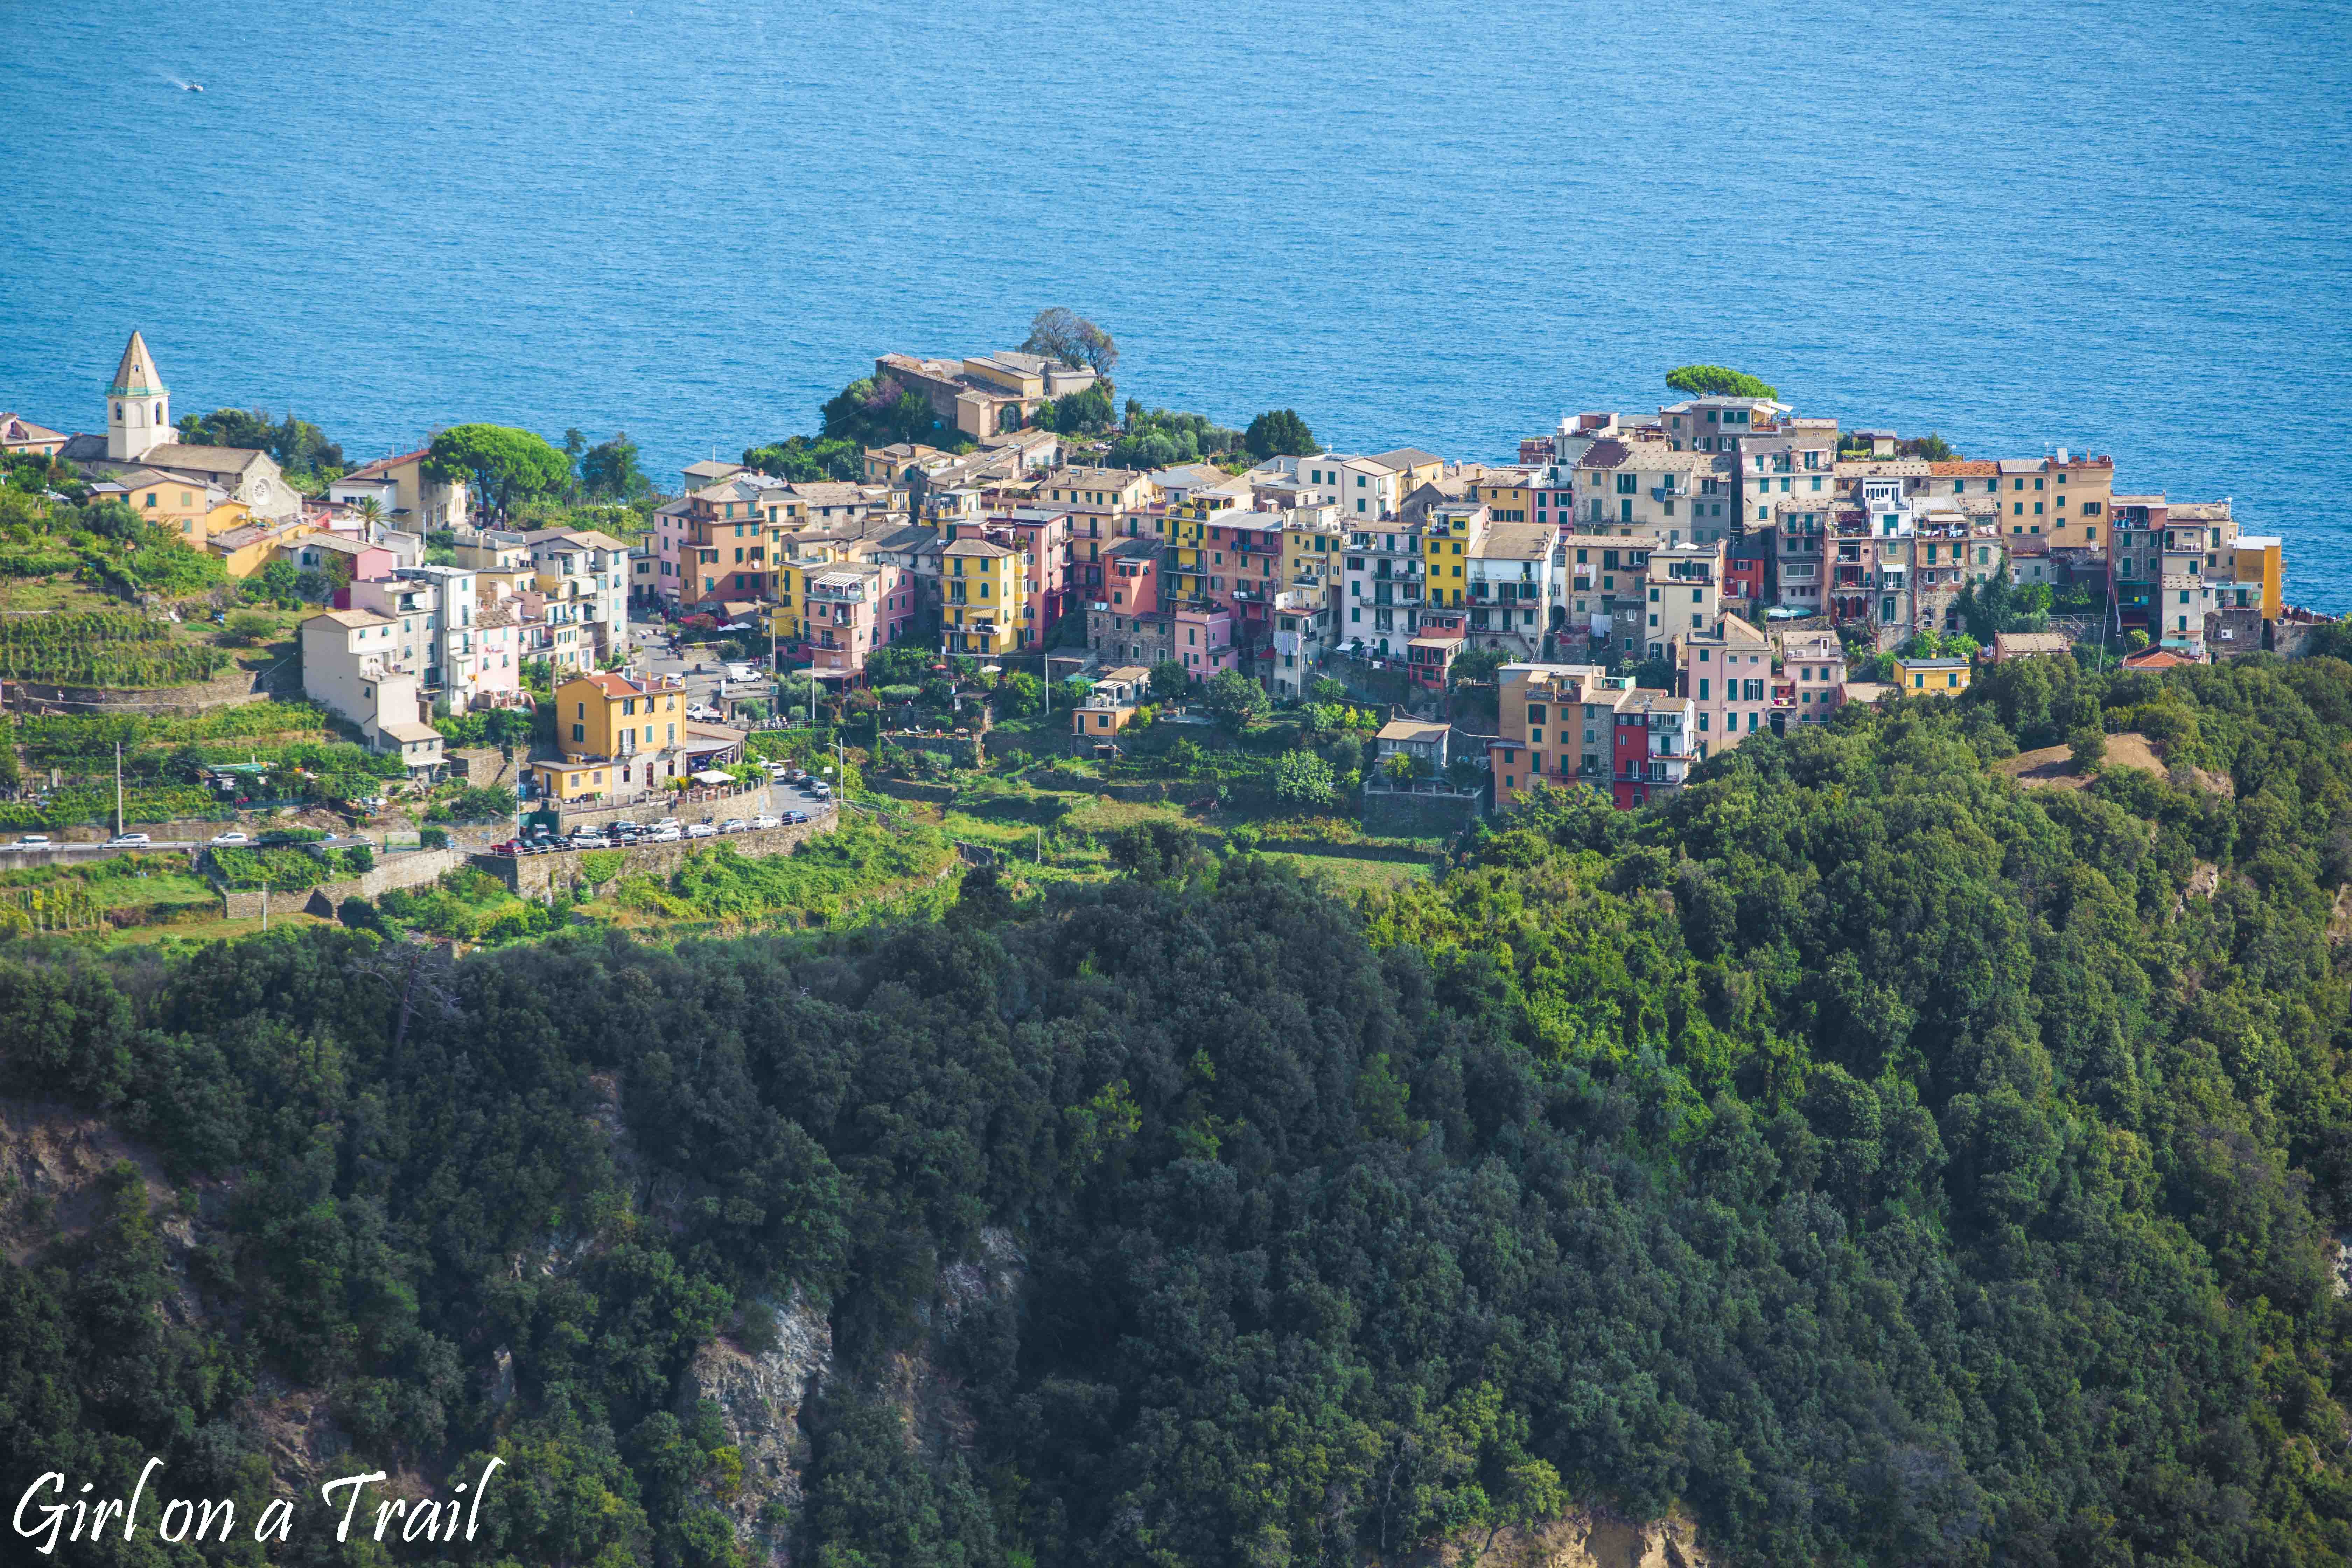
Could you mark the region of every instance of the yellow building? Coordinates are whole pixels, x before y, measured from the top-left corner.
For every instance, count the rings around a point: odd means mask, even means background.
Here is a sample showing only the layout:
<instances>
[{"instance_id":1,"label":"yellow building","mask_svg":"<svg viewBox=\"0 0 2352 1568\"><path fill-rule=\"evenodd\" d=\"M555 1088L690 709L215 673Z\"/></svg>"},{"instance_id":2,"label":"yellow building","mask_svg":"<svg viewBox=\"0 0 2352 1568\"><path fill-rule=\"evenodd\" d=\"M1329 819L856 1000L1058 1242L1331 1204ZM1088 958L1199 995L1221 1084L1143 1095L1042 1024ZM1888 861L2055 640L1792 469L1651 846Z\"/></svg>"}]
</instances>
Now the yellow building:
<instances>
[{"instance_id":1,"label":"yellow building","mask_svg":"<svg viewBox=\"0 0 2352 1568\"><path fill-rule=\"evenodd\" d=\"M1527 475L1516 470L1503 469L1478 480L1473 488L1474 499L1486 504L1493 521L1500 522L1527 522L1532 519L1532 489Z\"/></svg>"},{"instance_id":2,"label":"yellow building","mask_svg":"<svg viewBox=\"0 0 2352 1568\"><path fill-rule=\"evenodd\" d=\"M573 761L540 760L531 764L541 799L565 803L603 797L614 794L619 769L610 762L600 758Z\"/></svg>"},{"instance_id":3,"label":"yellow building","mask_svg":"<svg viewBox=\"0 0 2352 1568\"><path fill-rule=\"evenodd\" d=\"M1895 662L1896 689L1906 695L1936 695L1954 697L1966 690L1969 683L1972 668L1970 661L1963 658L1896 658Z\"/></svg>"},{"instance_id":4,"label":"yellow building","mask_svg":"<svg viewBox=\"0 0 2352 1568\"><path fill-rule=\"evenodd\" d=\"M279 557L279 550L321 531L317 524L297 521L272 527L266 524L249 524L211 536L205 543L222 561L225 574L235 580L251 577Z\"/></svg>"},{"instance_id":5,"label":"yellow building","mask_svg":"<svg viewBox=\"0 0 2352 1568\"><path fill-rule=\"evenodd\" d=\"M1168 547L1165 566L1168 596L1180 601L1208 598L1209 555L1205 542L1207 523L1214 510L1207 501L1187 501L1171 507L1154 525Z\"/></svg>"},{"instance_id":6,"label":"yellow building","mask_svg":"<svg viewBox=\"0 0 2352 1568\"><path fill-rule=\"evenodd\" d=\"M2241 584L2259 584L2262 614L2267 618L2279 616L2283 606L2283 543L2279 536L2239 536L2234 542L2234 583Z\"/></svg>"},{"instance_id":7,"label":"yellow building","mask_svg":"<svg viewBox=\"0 0 2352 1568\"><path fill-rule=\"evenodd\" d=\"M2043 462L2051 509L2047 537L2053 547L2090 548L2104 552L2109 541L2108 512L2112 505L2113 458L2063 455ZM2024 498L2011 475L2010 515L2014 519L2018 500Z\"/></svg>"},{"instance_id":8,"label":"yellow building","mask_svg":"<svg viewBox=\"0 0 2352 1568\"><path fill-rule=\"evenodd\" d=\"M1282 530L1282 569L1286 586L1303 586L1311 583L1337 584L1341 578L1345 535L1335 516L1321 508L1298 508L1289 513Z\"/></svg>"},{"instance_id":9,"label":"yellow building","mask_svg":"<svg viewBox=\"0 0 2352 1568\"><path fill-rule=\"evenodd\" d=\"M942 586L942 652L988 658L1013 651L1020 644L1025 557L1016 551L983 540L958 539L944 548Z\"/></svg>"},{"instance_id":10,"label":"yellow building","mask_svg":"<svg viewBox=\"0 0 2352 1568\"><path fill-rule=\"evenodd\" d=\"M250 507L215 486L182 476L141 468L117 476L113 482L123 486L123 500L142 518L182 537L184 542L199 549L215 535L241 529L250 521Z\"/></svg>"},{"instance_id":11,"label":"yellow building","mask_svg":"<svg viewBox=\"0 0 2352 1568\"><path fill-rule=\"evenodd\" d=\"M681 687L661 679L642 684L616 672L597 672L574 677L555 688L556 742L567 760L601 759L622 761L674 748L681 740L686 721Z\"/></svg>"}]
</instances>

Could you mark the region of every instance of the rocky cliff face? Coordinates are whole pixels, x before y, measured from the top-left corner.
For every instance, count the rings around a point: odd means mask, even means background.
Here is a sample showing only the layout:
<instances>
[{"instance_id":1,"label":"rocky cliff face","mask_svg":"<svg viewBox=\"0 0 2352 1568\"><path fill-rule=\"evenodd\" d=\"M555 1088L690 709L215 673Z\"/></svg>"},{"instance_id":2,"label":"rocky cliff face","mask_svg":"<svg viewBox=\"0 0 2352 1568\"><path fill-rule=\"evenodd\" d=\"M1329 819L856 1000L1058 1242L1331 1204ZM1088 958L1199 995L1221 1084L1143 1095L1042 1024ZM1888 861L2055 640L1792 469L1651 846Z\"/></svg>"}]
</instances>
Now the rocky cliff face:
<instances>
[{"instance_id":1,"label":"rocky cliff face","mask_svg":"<svg viewBox=\"0 0 2352 1568\"><path fill-rule=\"evenodd\" d=\"M780 1568L790 1562L789 1538L793 1515L801 1504L808 1444L799 1420L803 1404L833 1366L830 1322L795 1295L783 1303L755 1302L750 1314L764 1314L772 1324L772 1342L756 1350L730 1338L713 1340L698 1352L689 1371L690 1402L712 1401L719 1407L729 1435L742 1461L742 1480L735 1495L720 1503L734 1521L738 1537L753 1562Z\"/></svg>"},{"instance_id":2,"label":"rocky cliff face","mask_svg":"<svg viewBox=\"0 0 2352 1568\"><path fill-rule=\"evenodd\" d=\"M1629 1522L1595 1511L1580 1511L1531 1530L1507 1529L1449 1540L1402 1559L1399 1568L1707 1568L1710 1559L1697 1547L1693 1522L1678 1513L1647 1522Z\"/></svg>"},{"instance_id":3,"label":"rocky cliff face","mask_svg":"<svg viewBox=\"0 0 2352 1568\"><path fill-rule=\"evenodd\" d=\"M790 1538L802 1497L809 1445L800 1416L805 1403L834 1373L831 1331L826 1318L795 1292L784 1300L755 1303L752 1334L713 1341L701 1349L691 1366L686 1400L715 1402L743 1464L740 1488L722 1505L735 1521L739 1540L753 1561L768 1568L782 1568L791 1562ZM940 1369L929 1340L950 1331L975 1305L1013 1294L1020 1286L1025 1262L1011 1233L993 1228L982 1232L977 1257L941 1268L935 1298L919 1315L936 1332L881 1370L883 1394L904 1411L909 1433L928 1445L970 1446L975 1425L956 1380Z\"/></svg>"}]
</instances>

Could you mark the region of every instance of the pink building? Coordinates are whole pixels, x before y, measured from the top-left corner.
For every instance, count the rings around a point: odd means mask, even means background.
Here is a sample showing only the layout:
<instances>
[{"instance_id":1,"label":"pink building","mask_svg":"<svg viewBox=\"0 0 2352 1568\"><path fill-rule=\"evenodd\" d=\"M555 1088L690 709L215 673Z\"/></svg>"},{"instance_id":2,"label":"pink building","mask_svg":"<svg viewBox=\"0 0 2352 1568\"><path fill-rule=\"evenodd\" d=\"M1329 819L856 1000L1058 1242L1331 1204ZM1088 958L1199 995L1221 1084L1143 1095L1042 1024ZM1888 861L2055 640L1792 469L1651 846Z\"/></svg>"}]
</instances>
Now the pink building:
<instances>
[{"instance_id":1,"label":"pink building","mask_svg":"<svg viewBox=\"0 0 2352 1568\"><path fill-rule=\"evenodd\" d=\"M1695 721L1694 755L1702 758L1733 749L1750 735L1770 729L1774 707L1770 645L1763 634L1736 615L1721 615L1718 631L1685 634L1676 638L1684 694L1690 701Z\"/></svg>"},{"instance_id":2,"label":"pink building","mask_svg":"<svg viewBox=\"0 0 2352 1568\"><path fill-rule=\"evenodd\" d=\"M919 595L912 574L898 565L868 560L806 567L804 581L803 643L789 650L791 657L808 658L812 674L821 679L862 678L871 652L901 640L910 631Z\"/></svg>"},{"instance_id":3,"label":"pink building","mask_svg":"<svg viewBox=\"0 0 2352 1568\"><path fill-rule=\"evenodd\" d=\"M1054 625L1077 603L1071 591L1070 563L1073 525L1080 521L1068 508L1018 508L992 514L980 523L949 522L943 531L947 543L960 538L981 538L1019 552L1025 556L1024 596L1021 625L1025 643L1040 642Z\"/></svg>"},{"instance_id":4,"label":"pink building","mask_svg":"<svg viewBox=\"0 0 2352 1568\"><path fill-rule=\"evenodd\" d=\"M653 516L654 528L650 552L655 563L654 596L675 610L682 607L681 591L684 582L683 555L680 552L687 536L687 516L690 503L684 497L660 507Z\"/></svg>"},{"instance_id":5,"label":"pink building","mask_svg":"<svg viewBox=\"0 0 2352 1568\"><path fill-rule=\"evenodd\" d=\"M1846 672L1844 651L1836 633L1830 631L1780 633L1781 679L1787 693L1777 719L1785 731L1786 726L1827 723L1842 703Z\"/></svg>"},{"instance_id":6,"label":"pink building","mask_svg":"<svg viewBox=\"0 0 2352 1568\"><path fill-rule=\"evenodd\" d=\"M1188 676L1195 682L1206 681L1223 670L1235 668L1232 612L1224 607L1195 604L1177 608L1171 618L1171 655L1185 668Z\"/></svg>"}]
</instances>

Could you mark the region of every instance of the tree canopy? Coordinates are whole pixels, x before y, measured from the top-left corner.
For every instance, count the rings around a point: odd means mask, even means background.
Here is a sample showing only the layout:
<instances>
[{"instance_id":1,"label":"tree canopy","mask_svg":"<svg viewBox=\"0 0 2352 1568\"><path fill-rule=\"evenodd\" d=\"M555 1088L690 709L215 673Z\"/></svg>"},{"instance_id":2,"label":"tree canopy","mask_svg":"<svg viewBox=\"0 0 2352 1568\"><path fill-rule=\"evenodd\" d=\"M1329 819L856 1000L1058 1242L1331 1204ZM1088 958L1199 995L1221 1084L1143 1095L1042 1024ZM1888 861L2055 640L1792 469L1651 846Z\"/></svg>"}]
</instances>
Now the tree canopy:
<instances>
[{"instance_id":1,"label":"tree canopy","mask_svg":"<svg viewBox=\"0 0 2352 1568\"><path fill-rule=\"evenodd\" d=\"M583 451L579 459L579 471L582 487L590 497L625 500L635 500L652 492L652 483L640 467L638 448L625 431Z\"/></svg>"},{"instance_id":2,"label":"tree canopy","mask_svg":"<svg viewBox=\"0 0 2352 1568\"><path fill-rule=\"evenodd\" d=\"M2154 675L2035 658L1989 668L1959 700L1895 700L1708 759L1669 803L1621 814L1593 791L1540 791L1454 846L1443 872L1343 903L1273 855L1214 854L1171 816L1107 831L1114 879L1019 899L1011 868L970 879L950 914L838 932L656 945L583 931L456 962L382 941L365 917L162 958L18 938L0 944L0 1092L69 1104L143 1145L165 1179L124 1163L68 1214L10 1199L27 1252L0 1255L0 1463L124 1495L152 1453L184 1496L235 1496L249 1519L268 1489L274 1401L312 1390L353 1447L337 1464L434 1477L507 1459L474 1550L484 1563L733 1564L751 1555L728 1511L755 1476L697 1363L767 1352L787 1307L825 1364L779 1438L801 1489L767 1521L800 1559L836 1568L1070 1568L1107 1562L1354 1568L1587 1509L1640 1520L1686 1508L1711 1563L2304 1564L2352 1556L2352 1305L2336 1293L2335 1237L2352 1223L2352 664L2255 658ZM2168 773L2111 763L2079 788L2022 789L1991 764L2094 728L2160 745ZM716 851L674 889L748 875Z\"/></svg>"},{"instance_id":3,"label":"tree canopy","mask_svg":"<svg viewBox=\"0 0 2352 1568\"><path fill-rule=\"evenodd\" d=\"M1029 335L1021 345L1022 351L1051 357L1069 366L1092 368L1098 375L1108 378L1118 363L1118 352L1111 336L1088 320L1061 306L1041 310L1033 320Z\"/></svg>"},{"instance_id":4,"label":"tree canopy","mask_svg":"<svg viewBox=\"0 0 2352 1568\"><path fill-rule=\"evenodd\" d=\"M318 426L289 413L280 421L265 409L220 408L208 415L185 414L178 420L174 433L182 443L266 451L289 474L341 475L346 466L342 447L329 440Z\"/></svg>"},{"instance_id":5,"label":"tree canopy","mask_svg":"<svg viewBox=\"0 0 2352 1568\"><path fill-rule=\"evenodd\" d=\"M1777 397L1776 389L1757 376L1724 366L1709 364L1687 364L1668 372L1664 383L1672 389L1692 396L1717 395L1771 399Z\"/></svg>"},{"instance_id":6,"label":"tree canopy","mask_svg":"<svg viewBox=\"0 0 2352 1568\"><path fill-rule=\"evenodd\" d=\"M434 436L424 467L430 477L441 481L463 481L473 486L485 510L503 518L516 501L529 497L565 491L572 478L572 467L563 452L532 431L485 424L467 424L449 427Z\"/></svg>"},{"instance_id":7,"label":"tree canopy","mask_svg":"<svg viewBox=\"0 0 2352 1568\"><path fill-rule=\"evenodd\" d=\"M1262 413L1254 418L1245 432L1244 444L1252 456L1262 460L1276 456L1310 456L1322 450L1303 418L1296 411L1286 408Z\"/></svg>"}]
</instances>

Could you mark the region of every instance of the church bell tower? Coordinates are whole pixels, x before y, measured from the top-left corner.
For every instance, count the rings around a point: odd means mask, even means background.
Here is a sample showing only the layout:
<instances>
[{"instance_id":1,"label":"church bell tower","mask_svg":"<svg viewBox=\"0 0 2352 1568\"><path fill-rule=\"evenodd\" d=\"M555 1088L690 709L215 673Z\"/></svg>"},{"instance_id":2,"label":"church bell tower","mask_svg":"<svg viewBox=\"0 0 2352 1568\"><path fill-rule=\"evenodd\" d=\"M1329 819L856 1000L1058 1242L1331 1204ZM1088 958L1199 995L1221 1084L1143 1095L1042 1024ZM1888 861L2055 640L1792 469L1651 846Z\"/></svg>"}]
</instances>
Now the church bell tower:
<instances>
[{"instance_id":1,"label":"church bell tower","mask_svg":"<svg viewBox=\"0 0 2352 1568\"><path fill-rule=\"evenodd\" d=\"M162 380L141 334L133 330L109 391L108 457L114 461L139 461L149 450L175 439L171 416L169 392Z\"/></svg>"}]
</instances>

